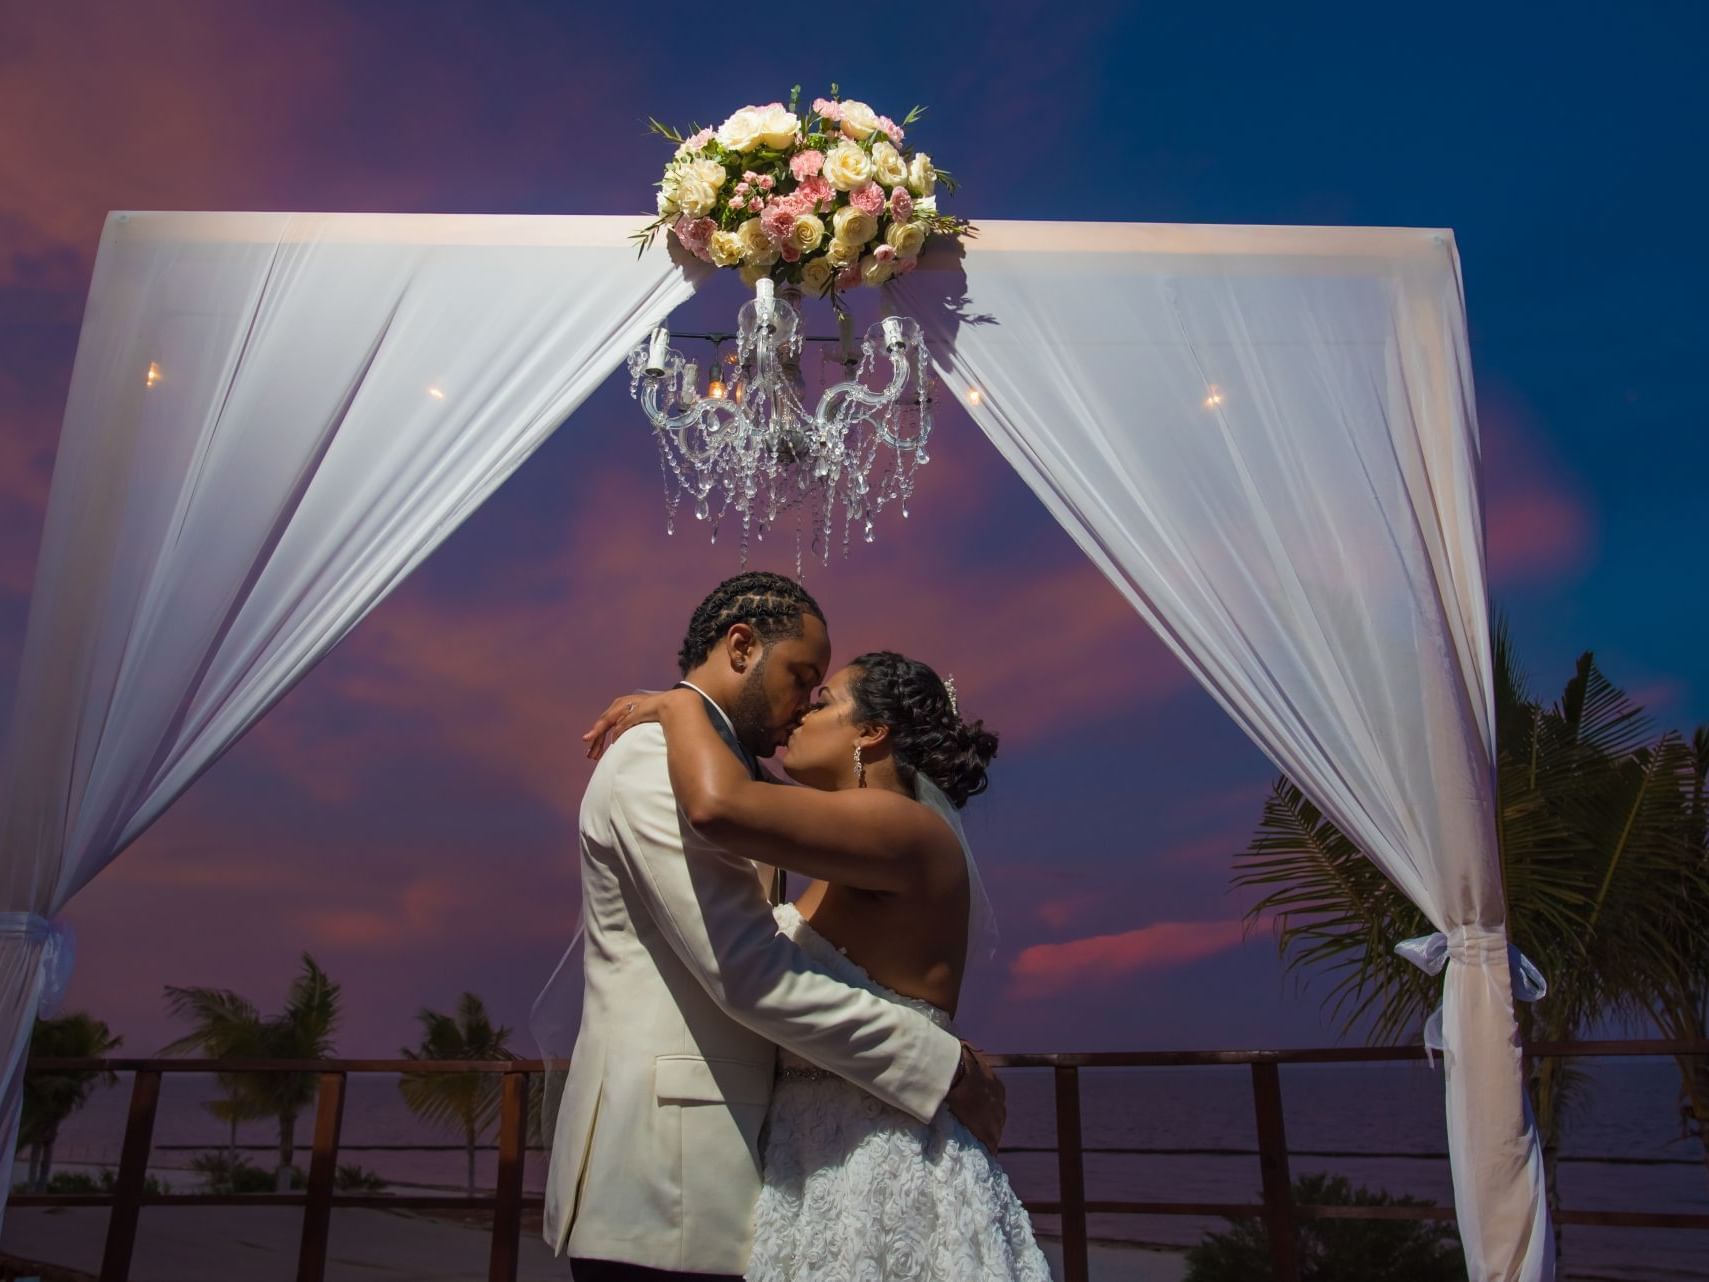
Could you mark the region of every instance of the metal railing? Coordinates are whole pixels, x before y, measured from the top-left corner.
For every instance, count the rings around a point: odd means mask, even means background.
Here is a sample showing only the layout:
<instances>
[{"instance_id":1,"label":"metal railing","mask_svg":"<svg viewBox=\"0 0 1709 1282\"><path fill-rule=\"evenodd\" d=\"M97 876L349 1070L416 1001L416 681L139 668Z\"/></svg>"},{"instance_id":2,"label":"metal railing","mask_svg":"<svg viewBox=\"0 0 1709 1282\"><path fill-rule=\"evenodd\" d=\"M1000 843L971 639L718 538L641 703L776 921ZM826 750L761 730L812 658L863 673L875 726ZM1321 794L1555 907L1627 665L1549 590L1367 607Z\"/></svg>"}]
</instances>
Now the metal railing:
<instances>
[{"instance_id":1,"label":"metal railing","mask_svg":"<svg viewBox=\"0 0 1709 1282\"><path fill-rule=\"evenodd\" d=\"M102 1282L127 1282L143 1206L302 1206L297 1282L323 1282L332 1214L334 1207L378 1207L411 1210L489 1210L493 1213L488 1282L516 1282L523 1211L543 1206L543 1196L523 1191L530 1076L543 1068L538 1061L431 1061L397 1060L258 1061L162 1059L45 1060L30 1060L26 1072L129 1072L134 1074L126 1129L114 1188L101 1194L15 1193L12 1206L108 1206L111 1210L99 1276ZM1053 1073L1059 1188L1057 1201L1027 1201L1029 1212L1060 1218L1065 1282L1088 1282L1088 1214L1255 1217L1265 1222L1276 1282L1298 1282L1297 1227L1311 1219L1454 1220L1453 1208L1415 1205L1321 1206L1293 1202L1280 1079L1281 1066L1424 1059L1422 1047L1352 1047L1299 1050L992 1055L999 1068L1048 1069ZM1085 1153L1083 1138L1079 1076L1082 1070L1246 1065L1251 1074L1257 1149L1218 1152L1258 1156L1262 1201L1255 1203L1092 1200L1085 1193ZM310 1169L303 1191L286 1193L150 1193L146 1183L163 1074L312 1072L319 1077ZM497 1181L492 1195L400 1195L336 1191L335 1186L348 1078L352 1074L437 1074L470 1072L501 1074ZM1709 1041L1598 1041L1530 1045L1525 1053L1534 1058L1597 1056L1709 1056ZM1709 1214L1562 1209L1557 1218L1561 1224L1709 1230Z\"/></svg>"}]
</instances>

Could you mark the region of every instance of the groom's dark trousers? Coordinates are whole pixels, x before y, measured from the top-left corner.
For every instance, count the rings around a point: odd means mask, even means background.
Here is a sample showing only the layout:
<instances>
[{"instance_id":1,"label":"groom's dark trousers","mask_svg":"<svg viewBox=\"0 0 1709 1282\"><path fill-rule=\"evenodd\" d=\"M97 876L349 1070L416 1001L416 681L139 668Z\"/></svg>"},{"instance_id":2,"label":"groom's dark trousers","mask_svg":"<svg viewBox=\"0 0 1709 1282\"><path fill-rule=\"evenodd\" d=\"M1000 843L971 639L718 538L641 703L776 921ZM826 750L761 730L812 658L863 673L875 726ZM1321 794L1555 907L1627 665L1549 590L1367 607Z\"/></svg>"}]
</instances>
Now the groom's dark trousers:
<instances>
[{"instance_id":1,"label":"groom's dark trousers","mask_svg":"<svg viewBox=\"0 0 1709 1282\"><path fill-rule=\"evenodd\" d=\"M629 1263L587 1259L577 1259L572 1257L570 1261L572 1278L576 1282L742 1282L738 1276L730 1275L665 1271Z\"/></svg>"}]
</instances>

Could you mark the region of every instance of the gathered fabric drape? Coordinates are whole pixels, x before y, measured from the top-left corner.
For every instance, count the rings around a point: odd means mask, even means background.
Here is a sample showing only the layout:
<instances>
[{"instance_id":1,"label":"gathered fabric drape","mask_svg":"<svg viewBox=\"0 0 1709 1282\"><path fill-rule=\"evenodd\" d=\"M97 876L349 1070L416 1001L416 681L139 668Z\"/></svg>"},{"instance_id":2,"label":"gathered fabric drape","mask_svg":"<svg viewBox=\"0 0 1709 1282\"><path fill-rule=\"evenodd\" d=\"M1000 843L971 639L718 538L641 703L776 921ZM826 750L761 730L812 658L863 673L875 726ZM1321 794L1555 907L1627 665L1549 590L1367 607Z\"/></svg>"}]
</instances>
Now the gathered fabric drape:
<instances>
[{"instance_id":1,"label":"gathered fabric drape","mask_svg":"<svg viewBox=\"0 0 1709 1282\"><path fill-rule=\"evenodd\" d=\"M1540 1282L1553 1274L1540 1153L1524 1100L1496 840L1492 678L1472 384L1457 256L1448 233L1410 230L987 223L962 252L933 251L893 292L928 331L941 377L1056 518L1236 721L1431 919L1439 936L1410 942L1407 956L1445 971L1442 1019L1448 1126L1461 1231L1475 1282ZM19 1065L37 1007L62 983L70 949L53 917L471 512L703 277L658 250L637 260L625 236L644 219L232 214L114 214L102 239L60 445L0 790L1 1155L8 1166L16 1138Z\"/></svg>"},{"instance_id":2,"label":"gathered fabric drape","mask_svg":"<svg viewBox=\"0 0 1709 1282\"><path fill-rule=\"evenodd\" d=\"M1460 1229L1474 1282L1538 1282L1554 1272L1540 1149L1525 1100L1496 836L1493 688L1479 481L1479 446L1458 256L1447 231L984 222L962 252L934 252L896 287L905 311L925 326L942 379L1064 528L1243 729L1426 914L1442 938L1414 943L1413 952L1447 959L1441 1020L1448 1130Z\"/></svg>"},{"instance_id":3,"label":"gathered fabric drape","mask_svg":"<svg viewBox=\"0 0 1709 1282\"><path fill-rule=\"evenodd\" d=\"M691 293L701 270L633 252L633 219L375 215L112 214L100 245L57 457L0 788L0 1030L4 1043L0 1177L8 1173L18 1134L19 1065L39 1005L62 983L68 948L52 917L303 676L455 528L600 384L644 333Z\"/></svg>"}]
</instances>

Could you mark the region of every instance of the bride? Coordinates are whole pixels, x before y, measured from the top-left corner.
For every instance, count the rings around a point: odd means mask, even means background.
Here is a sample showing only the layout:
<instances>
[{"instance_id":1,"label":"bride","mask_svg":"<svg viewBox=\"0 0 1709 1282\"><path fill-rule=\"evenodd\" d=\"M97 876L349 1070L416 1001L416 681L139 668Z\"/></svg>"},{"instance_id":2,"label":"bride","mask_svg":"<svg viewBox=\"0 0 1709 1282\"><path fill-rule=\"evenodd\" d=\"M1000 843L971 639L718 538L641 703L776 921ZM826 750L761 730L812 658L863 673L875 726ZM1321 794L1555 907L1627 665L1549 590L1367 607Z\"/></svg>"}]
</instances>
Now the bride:
<instances>
[{"instance_id":1,"label":"bride","mask_svg":"<svg viewBox=\"0 0 1709 1282\"><path fill-rule=\"evenodd\" d=\"M979 723L962 722L952 690L926 665L891 652L875 652L833 674L788 740L784 767L799 789L753 780L719 737L693 688L626 700L614 733L654 720L664 728L671 784L686 818L710 840L813 879L797 900L775 909L779 929L833 976L919 1011L951 1030L973 934L986 932L989 914L956 812L984 788L998 738ZM757 1206L749 1282L842 1282L926 1279L1046 1282L1051 1277L1019 1200L990 1152L944 1109L928 1126L882 1104L853 1085L783 1051L763 1139L763 1189Z\"/></svg>"}]
</instances>

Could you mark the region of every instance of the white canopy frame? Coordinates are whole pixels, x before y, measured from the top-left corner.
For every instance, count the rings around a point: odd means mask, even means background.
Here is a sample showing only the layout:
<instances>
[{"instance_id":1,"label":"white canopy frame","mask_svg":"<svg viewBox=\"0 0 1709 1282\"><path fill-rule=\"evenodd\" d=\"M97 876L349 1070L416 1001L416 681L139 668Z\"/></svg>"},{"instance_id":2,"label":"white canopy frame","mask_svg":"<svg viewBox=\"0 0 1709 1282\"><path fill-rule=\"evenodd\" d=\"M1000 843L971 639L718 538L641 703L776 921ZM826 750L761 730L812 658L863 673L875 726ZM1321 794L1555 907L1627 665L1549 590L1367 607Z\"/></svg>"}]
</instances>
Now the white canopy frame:
<instances>
[{"instance_id":1,"label":"white canopy frame","mask_svg":"<svg viewBox=\"0 0 1709 1282\"><path fill-rule=\"evenodd\" d=\"M1477 1282L1537 1282L1553 1272L1538 1141L1525 1106L1495 833L1493 706L1475 413L1459 266L1451 234L1442 231L988 222L968 245L936 250L894 290L927 330L948 385L981 390L969 412L1051 512L1233 718L1429 916L1441 938L1415 951L1448 959L1443 1014L1449 1132L1461 1231ZM7 1049L0 1107L0 1161L9 1166L16 1139L21 1059L34 1018L64 974L55 915L478 506L703 278L704 268L654 252L637 260L627 234L644 219L489 215L112 214L102 238L62 433L0 790L0 1034Z\"/></svg>"}]
</instances>

